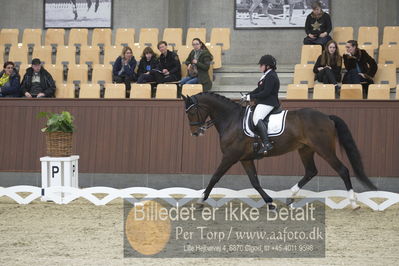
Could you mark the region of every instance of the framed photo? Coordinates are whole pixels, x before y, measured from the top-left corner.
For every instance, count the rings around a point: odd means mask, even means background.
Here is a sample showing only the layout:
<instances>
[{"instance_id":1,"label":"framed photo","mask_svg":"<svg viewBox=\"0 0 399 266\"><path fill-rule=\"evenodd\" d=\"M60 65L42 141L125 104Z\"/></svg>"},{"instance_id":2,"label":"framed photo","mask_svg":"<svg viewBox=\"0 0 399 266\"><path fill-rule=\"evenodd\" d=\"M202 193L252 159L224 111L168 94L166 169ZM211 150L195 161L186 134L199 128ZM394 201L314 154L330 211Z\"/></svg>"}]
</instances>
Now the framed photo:
<instances>
[{"instance_id":1,"label":"framed photo","mask_svg":"<svg viewBox=\"0 0 399 266\"><path fill-rule=\"evenodd\" d=\"M44 0L44 28L112 28L112 8L113 0Z\"/></svg>"},{"instance_id":2,"label":"framed photo","mask_svg":"<svg viewBox=\"0 0 399 266\"><path fill-rule=\"evenodd\" d=\"M250 29L273 28L304 28L306 17L312 12L311 3L315 0L235 0L235 29ZM321 2L323 11L330 14L330 0L318 0Z\"/></svg>"}]
</instances>

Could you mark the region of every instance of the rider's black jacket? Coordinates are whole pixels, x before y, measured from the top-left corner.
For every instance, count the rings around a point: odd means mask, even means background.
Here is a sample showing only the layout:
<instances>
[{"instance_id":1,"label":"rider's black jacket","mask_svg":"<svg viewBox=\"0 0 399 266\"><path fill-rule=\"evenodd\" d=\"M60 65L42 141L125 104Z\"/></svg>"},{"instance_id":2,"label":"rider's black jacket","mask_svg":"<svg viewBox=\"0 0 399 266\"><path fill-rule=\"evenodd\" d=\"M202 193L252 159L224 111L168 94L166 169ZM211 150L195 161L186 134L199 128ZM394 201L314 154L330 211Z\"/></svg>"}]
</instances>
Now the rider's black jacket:
<instances>
[{"instance_id":1,"label":"rider's black jacket","mask_svg":"<svg viewBox=\"0 0 399 266\"><path fill-rule=\"evenodd\" d=\"M263 104L271 106L277 107L281 106L278 98L278 94L280 86L279 77L278 79L277 73L273 70L271 70L263 79L258 82L258 86L256 89L249 93L251 100L253 100L254 98L256 104Z\"/></svg>"}]
</instances>

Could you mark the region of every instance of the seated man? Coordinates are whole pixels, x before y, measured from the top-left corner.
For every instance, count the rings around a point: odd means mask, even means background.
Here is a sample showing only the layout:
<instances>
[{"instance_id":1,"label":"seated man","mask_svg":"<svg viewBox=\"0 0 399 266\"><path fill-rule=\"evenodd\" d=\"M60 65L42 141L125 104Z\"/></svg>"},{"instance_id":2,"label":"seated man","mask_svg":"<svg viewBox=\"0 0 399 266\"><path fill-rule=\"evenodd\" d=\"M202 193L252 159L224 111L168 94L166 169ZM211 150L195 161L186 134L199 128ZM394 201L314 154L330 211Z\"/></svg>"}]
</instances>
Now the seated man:
<instances>
[{"instance_id":1,"label":"seated man","mask_svg":"<svg viewBox=\"0 0 399 266\"><path fill-rule=\"evenodd\" d=\"M157 46L161 54L159 58L159 62L157 68L150 71L150 73L154 78L157 83L163 83L168 82L177 81L181 79L181 64L177 54L168 50L167 43L164 41L160 41Z\"/></svg>"},{"instance_id":2,"label":"seated man","mask_svg":"<svg viewBox=\"0 0 399 266\"><path fill-rule=\"evenodd\" d=\"M56 88L55 83L50 73L44 69L41 65L40 59L36 58L32 60L32 67L28 68L22 82L21 87L24 96L30 98L50 97L54 97Z\"/></svg>"}]
</instances>

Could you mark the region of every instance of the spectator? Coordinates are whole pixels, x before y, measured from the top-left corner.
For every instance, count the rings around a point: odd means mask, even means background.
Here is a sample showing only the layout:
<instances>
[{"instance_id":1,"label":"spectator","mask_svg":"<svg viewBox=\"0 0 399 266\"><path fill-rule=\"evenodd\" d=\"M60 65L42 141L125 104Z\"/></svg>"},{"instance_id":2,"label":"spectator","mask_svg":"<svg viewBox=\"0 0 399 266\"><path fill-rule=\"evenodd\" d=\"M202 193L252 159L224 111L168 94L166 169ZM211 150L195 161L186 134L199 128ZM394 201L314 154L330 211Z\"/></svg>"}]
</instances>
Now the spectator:
<instances>
[{"instance_id":1,"label":"spectator","mask_svg":"<svg viewBox=\"0 0 399 266\"><path fill-rule=\"evenodd\" d=\"M169 51L167 45L166 41L160 41L157 46L161 54L159 60L157 68L150 71L150 73L158 84L160 83L171 82L180 80L181 76L181 66L180 61L176 53Z\"/></svg>"},{"instance_id":2,"label":"spectator","mask_svg":"<svg viewBox=\"0 0 399 266\"><path fill-rule=\"evenodd\" d=\"M336 95L339 95L339 88L338 84L341 80L342 58L339 53L339 49L337 44L334 40L330 40L326 45L326 46L322 53L318 58L314 66L313 71L316 74L315 77L319 82L323 82L325 84L335 84L335 89Z\"/></svg>"},{"instance_id":3,"label":"spectator","mask_svg":"<svg viewBox=\"0 0 399 266\"><path fill-rule=\"evenodd\" d=\"M202 84L204 91L209 91L212 87L212 82L209 76L208 71L210 67L213 57L203 42L198 38L193 38L192 44L194 49L192 50L184 63L187 65L188 75L187 77L183 78L180 82L181 85L186 84Z\"/></svg>"},{"instance_id":4,"label":"spectator","mask_svg":"<svg viewBox=\"0 0 399 266\"><path fill-rule=\"evenodd\" d=\"M136 75L134 71L137 63L133 55L132 49L130 47L126 46L127 47L123 47L121 56L118 56L116 60L113 65L113 81L117 83L125 83L126 89L126 91L130 91L131 87L131 82L137 81L136 80Z\"/></svg>"},{"instance_id":5,"label":"spectator","mask_svg":"<svg viewBox=\"0 0 399 266\"><path fill-rule=\"evenodd\" d=\"M0 97L20 97L21 95L20 84L20 76L14 67L15 67L14 63L10 61L4 63L3 67L3 71L0 72Z\"/></svg>"},{"instance_id":6,"label":"spectator","mask_svg":"<svg viewBox=\"0 0 399 266\"><path fill-rule=\"evenodd\" d=\"M25 74L21 85L24 96L29 98L54 97L56 88L55 83L50 73L42 67L40 59L36 58L31 61L31 67L27 69L26 74Z\"/></svg>"},{"instance_id":7,"label":"spectator","mask_svg":"<svg viewBox=\"0 0 399 266\"><path fill-rule=\"evenodd\" d=\"M348 72L344 75L343 82L345 84L362 84L363 90L363 98L367 98L368 90L368 85L373 83L373 78L377 71L378 67L376 62L364 49L359 49L357 41L353 40L349 40L345 45L346 51L343 57L345 67Z\"/></svg>"},{"instance_id":8,"label":"spectator","mask_svg":"<svg viewBox=\"0 0 399 266\"><path fill-rule=\"evenodd\" d=\"M330 18L329 14L322 11L321 3L318 1L314 1L311 5L313 12L308 15L305 24L305 30L307 35L304 39L303 43L306 45L317 44L321 45L323 49L327 42L331 40L329 33L331 32L332 28L331 18Z\"/></svg>"},{"instance_id":9,"label":"spectator","mask_svg":"<svg viewBox=\"0 0 399 266\"><path fill-rule=\"evenodd\" d=\"M154 76L150 75L150 71L156 68L159 62L157 56L151 47L146 47L143 51L140 62L139 61L138 72L138 79L137 83L144 83L151 82L155 81Z\"/></svg>"}]
</instances>

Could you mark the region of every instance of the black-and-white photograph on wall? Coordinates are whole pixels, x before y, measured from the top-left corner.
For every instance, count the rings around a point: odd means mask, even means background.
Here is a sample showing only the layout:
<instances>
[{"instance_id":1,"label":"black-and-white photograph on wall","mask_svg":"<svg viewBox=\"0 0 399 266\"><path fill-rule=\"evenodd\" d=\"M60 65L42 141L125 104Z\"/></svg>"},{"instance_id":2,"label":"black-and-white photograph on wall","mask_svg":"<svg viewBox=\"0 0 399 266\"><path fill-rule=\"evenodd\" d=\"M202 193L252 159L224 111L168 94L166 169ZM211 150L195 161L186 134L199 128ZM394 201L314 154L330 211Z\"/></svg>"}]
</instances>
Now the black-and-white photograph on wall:
<instances>
[{"instance_id":1,"label":"black-and-white photograph on wall","mask_svg":"<svg viewBox=\"0 0 399 266\"><path fill-rule=\"evenodd\" d=\"M312 11L310 4L316 0L235 0L235 29L248 29L271 28L303 28L305 24L306 18ZM318 0L322 3L322 8L324 12L330 13L330 0Z\"/></svg>"},{"instance_id":2,"label":"black-and-white photograph on wall","mask_svg":"<svg viewBox=\"0 0 399 266\"><path fill-rule=\"evenodd\" d=\"M98 27L105 28L112 27L112 0L45 0L44 4L45 8L44 28L73 28L77 27L86 28L93 28Z\"/></svg>"}]
</instances>

